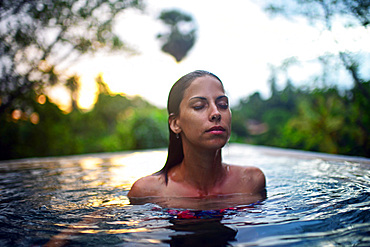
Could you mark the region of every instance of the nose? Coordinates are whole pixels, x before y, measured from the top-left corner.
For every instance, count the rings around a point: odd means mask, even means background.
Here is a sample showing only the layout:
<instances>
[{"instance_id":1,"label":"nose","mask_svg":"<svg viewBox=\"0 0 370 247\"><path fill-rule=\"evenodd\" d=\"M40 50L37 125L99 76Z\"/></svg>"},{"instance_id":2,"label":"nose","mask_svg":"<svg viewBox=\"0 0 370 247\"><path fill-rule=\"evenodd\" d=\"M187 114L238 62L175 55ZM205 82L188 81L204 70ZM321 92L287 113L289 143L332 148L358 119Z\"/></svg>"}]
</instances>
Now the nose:
<instances>
[{"instance_id":1,"label":"nose","mask_svg":"<svg viewBox=\"0 0 370 247\"><path fill-rule=\"evenodd\" d=\"M221 120L221 114L217 113L217 114L212 115L211 120L213 121L217 121L217 122Z\"/></svg>"},{"instance_id":2,"label":"nose","mask_svg":"<svg viewBox=\"0 0 370 247\"><path fill-rule=\"evenodd\" d=\"M214 106L213 108L212 106L212 110L210 114L210 121L214 122L213 121L219 122L221 119L221 115L217 107L218 106Z\"/></svg>"}]
</instances>

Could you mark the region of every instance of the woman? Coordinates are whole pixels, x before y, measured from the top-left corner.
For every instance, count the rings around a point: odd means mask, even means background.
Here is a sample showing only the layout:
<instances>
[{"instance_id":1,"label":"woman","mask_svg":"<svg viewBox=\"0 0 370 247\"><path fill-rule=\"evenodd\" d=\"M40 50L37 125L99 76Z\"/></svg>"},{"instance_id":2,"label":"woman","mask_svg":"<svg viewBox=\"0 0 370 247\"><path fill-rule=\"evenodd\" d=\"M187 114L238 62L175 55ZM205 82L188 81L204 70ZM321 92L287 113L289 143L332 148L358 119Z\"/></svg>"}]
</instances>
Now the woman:
<instances>
[{"instance_id":1,"label":"woman","mask_svg":"<svg viewBox=\"0 0 370 247\"><path fill-rule=\"evenodd\" d=\"M221 80L215 75L209 72L198 70L185 75L174 84L169 95L168 104L170 140L166 164L160 171L152 175L142 178L135 182L128 194L128 198L161 197L191 197L199 198L213 196L237 194L251 194L262 193L265 189L265 177L260 169L253 167L235 166L222 163L221 156L221 148L228 142L231 131L231 114L228 101Z\"/></svg>"}]
</instances>

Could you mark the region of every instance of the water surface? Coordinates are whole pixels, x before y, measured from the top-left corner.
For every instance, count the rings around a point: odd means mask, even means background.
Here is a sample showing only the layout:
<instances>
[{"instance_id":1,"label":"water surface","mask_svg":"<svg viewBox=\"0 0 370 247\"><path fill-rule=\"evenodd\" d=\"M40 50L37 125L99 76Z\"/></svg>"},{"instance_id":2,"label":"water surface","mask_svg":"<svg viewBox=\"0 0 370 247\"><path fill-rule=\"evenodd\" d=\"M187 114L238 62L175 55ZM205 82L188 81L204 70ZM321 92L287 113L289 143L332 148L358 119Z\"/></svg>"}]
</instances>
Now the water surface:
<instances>
[{"instance_id":1,"label":"water surface","mask_svg":"<svg viewBox=\"0 0 370 247\"><path fill-rule=\"evenodd\" d=\"M250 197L237 197L213 198L205 200L189 199L192 206L207 209L218 209L229 206L239 206L232 210L225 211L220 215L211 215L198 219L181 219L169 210L181 212L188 209L182 201L175 207L167 207L174 204L166 199L138 205L131 205L127 197L128 190L136 179L159 170L165 162L166 150L155 150L136 152L110 153L51 158L29 159L0 162L0 246L38 246L42 245L57 246L370 246L370 159L317 154L313 153L231 144L223 150L224 162L239 165L253 165L259 167L265 173L267 180L267 198L253 203Z\"/></svg>"}]
</instances>

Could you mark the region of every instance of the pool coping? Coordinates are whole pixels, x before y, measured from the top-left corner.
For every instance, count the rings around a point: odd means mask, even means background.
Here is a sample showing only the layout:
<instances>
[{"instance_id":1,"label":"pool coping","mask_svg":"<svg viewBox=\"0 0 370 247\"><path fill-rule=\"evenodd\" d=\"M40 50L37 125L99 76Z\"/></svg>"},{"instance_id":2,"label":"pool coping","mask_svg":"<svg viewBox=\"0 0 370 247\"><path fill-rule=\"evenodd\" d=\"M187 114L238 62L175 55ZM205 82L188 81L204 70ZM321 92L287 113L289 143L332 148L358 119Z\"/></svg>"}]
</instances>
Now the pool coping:
<instances>
[{"instance_id":1,"label":"pool coping","mask_svg":"<svg viewBox=\"0 0 370 247\"><path fill-rule=\"evenodd\" d=\"M309 151L282 148L266 146L261 146L255 145L234 143L230 146L245 145L250 146L258 151L263 154L273 156L289 156L298 158L319 159L330 161L344 161L358 163L365 165L370 166L370 159L365 157L334 154L324 153Z\"/></svg>"},{"instance_id":2,"label":"pool coping","mask_svg":"<svg viewBox=\"0 0 370 247\"><path fill-rule=\"evenodd\" d=\"M247 147L255 150L262 154L272 156L287 156L299 158L314 159L320 159L330 161L345 161L355 163L359 163L370 167L370 158L355 156L341 155L315 152L309 151L282 148L267 146L254 145L250 144L234 143L229 143L228 147L236 146L243 147ZM156 151L163 152L167 152L167 148L159 148L155 149L131 150L112 152L93 153L59 156L35 157L6 160L0 160L0 164L23 163L49 162L53 162L57 160L63 160L61 159L72 160L79 159L88 157L109 158L115 156L120 156L130 154L137 152L151 152Z\"/></svg>"}]
</instances>

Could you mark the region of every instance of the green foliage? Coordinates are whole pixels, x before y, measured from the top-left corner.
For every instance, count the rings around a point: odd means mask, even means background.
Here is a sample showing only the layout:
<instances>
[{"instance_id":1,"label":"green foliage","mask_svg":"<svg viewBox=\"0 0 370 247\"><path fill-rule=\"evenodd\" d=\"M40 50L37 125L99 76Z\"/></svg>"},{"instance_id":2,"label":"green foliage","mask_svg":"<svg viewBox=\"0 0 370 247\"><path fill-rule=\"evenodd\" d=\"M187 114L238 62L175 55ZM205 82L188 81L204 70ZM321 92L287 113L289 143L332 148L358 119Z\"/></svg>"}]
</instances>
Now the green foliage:
<instances>
[{"instance_id":1,"label":"green foliage","mask_svg":"<svg viewBox=\"0 0 370 247\"><path fill-rule=\"evenodd\" d=\"M291 118L286 127L286 132L283 134L287 134L285 140L290 140L289 136L295 136L295 140L291 140L291 142L286 142L286 145L297 146L301 146L307 150L312 150L330 153L339 153L338 141L339 133L344 124L344 116L342 112L344 108L344 104L341 98L337 94L317 91L312 93L313 97L309 98L305 97L298 102L298 108L299 112L297 116Z\"/></svg>"},{"instance_id":2,"label":"green foliage","mask_svg":"<svg viewBox=\"0 0 370 247\"><path fill-rule=\"evenodd\" d=\"M28 99L24 96L33 91L41 94L47 86L58 84L66 84L72 90L73 82L62 73L64 67L82 55L94 53L98 51L110 51L125 48L123 43L113 31L113 25L116 15L128 8L142 8L141 1L111 0L98 0L94 1L78 0L52 0L20 1L2 0L0 11L0 60L0 80L0 97L1 101L0 108L0 113L23 107L20 103Z\"/></svg>"},{"instance_id":3,"label":"green foliage","mask_svg":"<svg viewBox=\"0 0 370 247\"><path fill-rule=\"evenodd\" d=\"M11 114L3 114L0 120L0 146L1 152L0 159L8 159L41 156L67 155L85 153L108 152L148 148L166 147L168 145L167 112L153 106L139 97L129 98L125 96L100 93L95 107L90 112L81 112L78 108L67 114L63 113L58 107L46 98L46 102L41 104L34 100L33 107L39 118L35 123L31 123L31 114L23 113L23 117L15 119Z\"/></svg>"},{"instance_id":4,"label":"green foliage","mask_svg":"<svg viewBox=\"0 0 370 247\"><path fill-rule=\"evenodd\" d=\"M361 25L365 27L370 24L369 14L370 4L368 0L329 0L325 1L321 0L288 0L280 1L264 0L258 2L265 5L265 10L273 15L279 14L288 17L296 15L304 16L312 22L321 21L325 22L327 27L330 28L332 19L333 19L339 15L346 17L346 25Z\"/></svg>"},{"instance_id":5,"label":"green foliage","mask_svg":"<svg viewBox=\"0 0 370 247\"><path fill-rule=\"evenodd\" d=\"M17 109L10 114L2 114L0 120L0 146L1 152L0 159L6 159L41 156L67 155L84 153L107 152L164 147L168 146L167 112L163 109L158 109L139 97L129 98L123 95L112 95L102 80L98 78L100 93L94 108L88 112L82 112L78 109L74 109L68 114L64 113L45 96L45 102L36 99L36 94L30 95L29 103L35 111L21 112ZM336 88L323 88L310 91L292 87L290 83L281 91L275 90L269 99L263 99L256 93L240 101L239 105L233 109L233 116L231 141L340 154L369 156L370 150L369 138L370 134L370 101L366 94L370 92L370 83L366 82L341 94ZM32 120L36 113L37 118Z\"/></svg>"},{"instance_id":6,"label":"green foliage","mask_svg":"<svg viewBox=\"0 0 370 247\"><path fill-rule=\"evenodd\" d=\"M130 98L120 95L112 95L101 77L97 78L99 96L94 109L86 113L79 111L77 104L78 93L80 84L78 75L67 76L65 72L69 65L83 55L90 54L100 51L114 51L128 48L113 31L114 22L117 15L128 8L143 9L142 0L127 1L123 0L52 0L18 1L2 0L0 10L0 137L1 159L5 159L38 156L62 155L93 152L100 152L159 147L167 146L167 114L140 98ZM185 27L193 26L192 16L176 11L164 11L159 20L170 26L170 32L159 35L164 44L162 49L175 57L180 62L195 42L195 27L187 31ZM66 115L44 95L47 89L55 85L63 85L70 91L72 111ZM37 100L41 96L45 98L45 102Z\"/></svg>"},{"instance_id":7,"label":"green foliage","mask_svg":"<svg viewBox=\"0 0 370 247\"><path fill-rule=\"evenodd\" d=\"M233 110L233 140L255 144L307 150L338 154L356 155L370 157L370 151L369 137L370 133L370 99L366 97L370 90L370 83L361 83L361 88L355 87L341 95L337 88L324 88L311 91L292 88L290 84L282 91L276 91L269 99L263 100L257 93L241 101L238 107Z\"/></svg>"},{"instance_id":8,"label":"green foliage","mask_svg":"<svg viewBox=\"0 0 370 247\"><path fill-rule=\"evenodd\" d=\"M236 119L240 123L233 123L238 129L238 136L233 138L251 143L324 152L365 156L370 157L369 135L370 131L370 95L369 82L360 71L366 71L368 64L360 61L367 58L366 52L352 53L348 51L339 51L336 53L328 53L315 59L324 66L322 75L313 80L308 80L311 87L314 82L321 82L323 86L319 89L310 90L306 89L294 89L288 80L286 88L280 92L275 88L276 80L275 75L277 71L272 68L273 76L270 81L272 96L266 100L262 100L257 93L242 101L236 110L234 116L240 114ZM264 6L265 10L273 15L281 15L289 19L299 16L304 18L313 26L330 31L334 23L345 28L359 27L368 28L370 5L368 0L353 1L341 0L292 0L280 1L264 0L255 2ZM330 79L329 74L339 73L332 64L339 64L340 62L352 78L354 85L352 89L341 93L334 87L328 87L327 83ZM285 60L279 69L288 78L289 67L294 64L299 64L298 60L293 57ZM240 127L244 124L247 135L241 135ZM338 44L338 40L333 40Z\"/></svg>"},{"instance_id":9,"label":"green foliage","mask_svg":"<svg viewBox=\"0 0 370 247\"><path fill-rule=\"evenodd\" d=\"M131 126L133 138L132 147L134 149L144 149L151 148L164 147L168 145L168 133L166 122L167 124L167 113L164 111L150 109L143 111L139 112L135 112L132 116L121 123L123 125Z\"/></svg>"}]
</instances>

